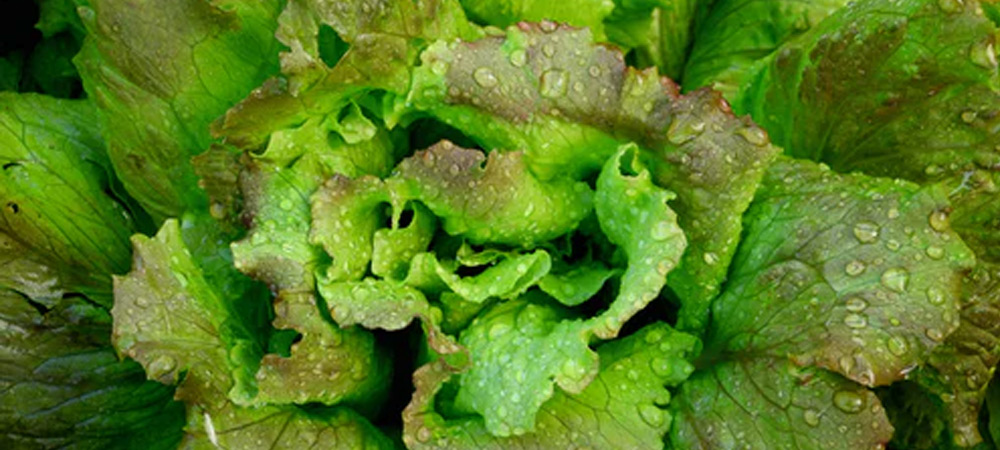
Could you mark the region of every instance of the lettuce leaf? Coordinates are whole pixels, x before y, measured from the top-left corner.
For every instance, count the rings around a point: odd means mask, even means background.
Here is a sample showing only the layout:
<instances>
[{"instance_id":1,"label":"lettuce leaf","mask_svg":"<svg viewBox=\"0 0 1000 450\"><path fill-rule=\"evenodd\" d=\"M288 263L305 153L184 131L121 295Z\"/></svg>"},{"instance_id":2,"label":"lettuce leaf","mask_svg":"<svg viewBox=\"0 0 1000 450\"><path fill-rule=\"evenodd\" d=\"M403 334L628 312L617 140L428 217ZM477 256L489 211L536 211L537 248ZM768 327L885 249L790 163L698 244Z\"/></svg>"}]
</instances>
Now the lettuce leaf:
<instances>
[{"instance_id":1,"label":"lettuce leaf","mask_svg":"<svg viewBox=\"0 0 1000 450\"><path fill-rule=\"evenodd\" d=\"M516 436L498 437L488 432L481 417L461 415L453 416L442 411L442 404L447 404L447 389L453 370L441 359L420 369L415 374L416 393L404 413L404 441L409 448L468 448L472 449L585 447L592 448L658 448L663 445L662 436L672 425L671 413L665 409L671 402L671 393L665 388L679 385L692 373L693 367L689 361L698 353L700 346L696 338L674 330L664 323L654 323L629 336L602 344L597 351L601 366L593 381L581 392L573 394L558 390L540 408L535 432Z\"/></svg>"},{"instance_id":2,"label":"lettuce leaf","mask_svg":"<svg viewBox=\"0 0 1000 450\"><path fill-rule=\"evenodd\" d=\"M1 93L0 98L0 200L3 205L0 214L0 230L6 238L25 248L25 253L40 257L44 266L58 274L64 291L81 293L104 306L112 304L110 274L128 271L130 250L128 237L137 225L124 197L115 192L115 182L90 102L59 100L35 94Z\"/></svg>"},{"instance_id":3,"label":"lettuce leaf","mask_svg":"<svg viewBox=\"0 0 1000 450\"><path fill-rule=\"evenodd\" d=\"M670 435L674 444L688 448L734 448L743 441L755 446L773 441L797 443L801 448L869 448L886 444L893 430L877 397L863 386L879 386L902 380L958 327L962 277L975 261L973 254L947 225L935 226L928 219L948 207L947 194L937 187L923 187L899 180L835 174L828 167L805 161L782 159L770 168L744 220L746 233L724 293L713 303L712 325L705 341L704 364L681 389L675 404L679 422Z\"/></svg>"},{"instance_id":4,"label":"lettuce leaf","mask_svg":"<svg viewBox=\"0 0 1000 450\"><path fill-rule=\"evenodd\" d=\"M278 69L278 42L272 39L281 2L228 0L209 2L190 0L159 3L82 0L80 15L88 34L76 61L88 96L97 107L111 162L127 191L159 222L168 217L179 217L187 208L207 207L205 196L199 189L189 159L207 149L212 141L207 125Z\"/></svg>"}]
</instances>

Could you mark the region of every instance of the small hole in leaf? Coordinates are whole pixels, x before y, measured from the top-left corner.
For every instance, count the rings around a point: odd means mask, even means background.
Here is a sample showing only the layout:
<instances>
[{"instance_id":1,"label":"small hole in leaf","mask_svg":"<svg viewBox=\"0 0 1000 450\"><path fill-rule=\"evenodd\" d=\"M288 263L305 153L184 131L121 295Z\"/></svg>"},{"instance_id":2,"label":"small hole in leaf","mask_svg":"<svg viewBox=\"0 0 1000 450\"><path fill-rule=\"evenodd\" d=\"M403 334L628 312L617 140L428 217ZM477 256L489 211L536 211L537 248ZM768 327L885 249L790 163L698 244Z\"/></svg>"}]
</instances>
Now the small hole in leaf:
<instances>
[{"instance_id":1,"label":"small hole in leaf","mask_svg":"<svg viewBox=\"0 0 1000 450\"><path fill-rule=\"evenodd\" d=\"M18 204L14 202L8 202L6 206L11 213L16 214L20 212L20 208Z\"/></svg>"}]
</instances>

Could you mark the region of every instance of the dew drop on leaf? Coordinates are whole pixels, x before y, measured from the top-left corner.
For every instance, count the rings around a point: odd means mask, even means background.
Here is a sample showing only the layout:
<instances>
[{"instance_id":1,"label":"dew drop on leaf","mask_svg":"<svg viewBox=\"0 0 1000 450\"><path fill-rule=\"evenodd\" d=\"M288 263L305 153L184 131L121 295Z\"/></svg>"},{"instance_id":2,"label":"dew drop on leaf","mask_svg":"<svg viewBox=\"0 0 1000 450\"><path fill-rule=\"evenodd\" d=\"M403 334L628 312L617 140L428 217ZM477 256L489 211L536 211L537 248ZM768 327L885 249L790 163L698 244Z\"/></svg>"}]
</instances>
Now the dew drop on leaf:
<instances>
[{"instance_id":1,"label":"dew drop on leaf","mask_svg":"<svg viewBox=\"0 0 1000 450\"><path fill-rule=\"evenodd\" d=\"M864 409L865 403L864 398L859 394L857 392L845 390L841 390L834 393L833 401L836 408L846 413L855 414Z\"/></svg>"},{"instance_id":2,"label":"dew drop on leaf","mask_svg":"<svg viewBox=\"0 0 1000 450\"><path fill-rule=\"evenodd\" d=\"M908 346L905 340L897 336L893 336L888 339L886 346L889 352L896 356L902 356L906 354L908 350Z\"/></svg>"},{"instance_id":3,"label":"dew drop on leaf","mask_svg":"<svg viewBox=\"0 0 1000 450\"><path fill-rule=\"evenodd\" d=\"M490 68L484 67L479 67L473 73L474 82L484 88L490 88L495 87L498 83L498 79Z\"/></svg>"},{"instance_id":4,"label":"dew drop on leaf","mask_svg":"<svg viewBox=\"0 0 1000 450\"><path fill-rule=\"evenodd\" d=\"M857 276L861 274L867 268L863 262L857 260L853 260L845 266L845 272L850 276Z\"/></svg>"},{"instance_id":5,"label":"dew drop on leaf","mask_svg":"<svg viewBox=\"0 0 1000 450\"><path fill-rule=\"evenodd\" d=\"M550 98L557 98L566 95L568 76L566 72L560 69L549 69L542 74L540 82L540 92L542 96Z\"/></svg>"},{"instance_id":6,"label":"dew drop on leaf","mask_svg":"<svg viewBox=\"0 0 1000 450\"><path fill-rule=\"evenodd\" d=\"M854 235L859 242L864 243L870 243L876 241L879 235L879 226L871 222L860 222L854 226L853 231Z\"/></svg>"},{"instance_id":7,"label":"dew drop on leaf","mask_svg":"<svg viewBox=\"0 0 1000 450\"><path fill-rule=\"evenodd\" d=\"M904 268L899 267L886 270L881 277L881 284L891 290L898 293L902 293L906 291L909 278L909 272Z\"/></svg>"},{"instance_id":8,"label":"dew drop on leaf","mask_svg":"<svg viewBox=\"0 0 1000 450\"><path fill-rule=\"evenodd\" d=\"M820 421L820 413L813 409L806 409L803 413L803 420L810 426L815 427L819 425Z\"/></svg>"}]
</instances>

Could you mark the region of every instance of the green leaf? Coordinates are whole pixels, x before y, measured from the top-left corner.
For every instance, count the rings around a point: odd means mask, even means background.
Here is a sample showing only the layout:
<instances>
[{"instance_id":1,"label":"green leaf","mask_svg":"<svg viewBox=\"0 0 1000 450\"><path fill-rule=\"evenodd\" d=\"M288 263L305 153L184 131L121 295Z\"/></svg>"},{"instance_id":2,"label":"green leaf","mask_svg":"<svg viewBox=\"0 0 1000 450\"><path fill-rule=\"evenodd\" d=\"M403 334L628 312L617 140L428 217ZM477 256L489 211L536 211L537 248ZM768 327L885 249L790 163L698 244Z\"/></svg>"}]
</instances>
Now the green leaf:
<instances>
[{"instance_id":1,"label":"green leaf","mask_svg":"<svg viewBox=\"0 0 1000 450\"><path fill-rule=\"evenodd\" d=\"M382 179L369 175L353 179L337 174L330 178L312 195L311 202L312 223L308 240L313 244L321 246L333 260L330 266L326 269L325 276L331 281L341 281L358 280L364 276L372 257L374 234L385 221L386 206L391 200L389 191Z\"/></svg>"},{"instance_id":2,"label":"green leaf","mask_svg":"<svg viewBox=\"0 0 1000 450\"><path fill-rule=\"evenodd\" d=\"M616 275L617 271L609 268L599 261L592 261L576 266L572 266L564 272L550 272L538 281L538 287L544 292L566 306L570 307L580 305L595 296L610 278Z\"/></svg>"},{"instance_id":3,"label":"green leaf","mask_svg":"<svg viewBox=\"0 0 1000 450\"><path fill-rule=\"evenodd\" d=\"M616 336L622 324L649 304L666 284L667 276L677 265L688 243L677 222L677 216L666 203L675 198L675 194L652 184L650 173L640 161L638 148L634 146L623 146L605 165L597 181L596 212L602 229L609 240L623 250L627 257L628 267L622 277L620 291L608 310L601 314L602 320L594 330L597 336L606 339Z\"/></svg>"},{"instance_id":4,"label":"green leaf","mask_svg":"<svg viewBox=\"0 0 1000 450\"><path fill-rule=\"evenodd\" d=\"M455 293L464 301L472 303L482 303L492 298L511 299L518 297L541 280L551 269L551 257L545 250L536 250L531 253L520 254L515 252L500 257L497 262L488 266L479 274L464 277L456 272L463 266L470 267L469 265L459 265L452 261L441 261L432 253L420 253L412 259L409 273L404 281L408 284L430 293L440 293L447 290Z\"/></svg>"},{"instance_id":5,"label":"green leaf","mask_svg":"<svg viewBox=\"0 0 1000 450\"><path fill-rule=\"evenodd\" d=\"M248 148L262 145L274 131L297 125L313 115L323 115L338 111L355 97L373 90L382 90L403 95L408 90L411 68L416 65L418 52L429 40L458 38L473 39L483 34L479 28L468 21L457 0L435 0L419 2L381 2L370 0L351 0L338 3L338 8L330 8L323 2L315 0L296 0L288 3L279 20L278 39L291 50L281 54L282 78L270 80L229 111L213 125L213 133L236 145ZM328 67L321 53L321 38L334 29L340 40L350 45L333 67Z\"/></svg>"},{"instance_id":6,"label":"green leaf","mask_svg":"<svg viewBox=\"0 0 1000 450\"><path fill-rule=\"evenodd\" d=\"M79 10L88 34L80 53L75 60L89 98L95 99L111 160L125 187L157 221L177 216L190 207L207 207L205 196L199 189L189 159L209 147L212 141L207 125L278 69L278 43L272 38L281 2L226 0L211 2L189 0L161 3L142 3L126 5L116 1L90 0Z\"/></svg>"},{"instance_id":7,"label":"green leaf","mask_svg":"<svg viewBox=\"0 0 1000 450\"><path fill-rule=\"evenodd\" d=\"M676 386L685 380L694 368L688 361L698 352L699 345L696 338L673 330L664 323L655 323L628 337L607 343L597 348L602 368L594 380L581 393L571 394L558 390L540 408L535 432L519 436L499 437L490 434L480 417L449 417L434 409L446 398L442 389L454 372L441 359L420 369L415 373L416 392L404 413L404 442L413 449L438 448L500 449L505 448L658 448L663 445L662 438L672 424L671 415L666 409L672 397L666 387Z\"/></svg>"},{"instance_id":8,"label":"green leaf","mask_svg":"<svg viewBox=\"0 0 1000 450\"><path fill-rule=\"evenodd\" d=\"M554 178L547 181L540 180L531 173L520 152L490 152L487 156L477 150L458 147L447 141L442 142L405 159L397 167L395 176L401 180L400 195L408 199L418 199L442 220L444 230L452 235L461 236L476 244L490 243L522 246L528 248L572 231L591 210L592 193L586 184L565 178Z\"/></svg>"},{"instance_id":9,"label":"green leaf","mask_svg":"<svg viewBox=\"0 0 1000 450\"><path fill-rule=\"evenodd\" d=\"M132 361L119 361L109 341L110 319L106 311L79 297L67 297L45 309L28 297L4 287L0 291L0 383L4 387L0 395L0 425L5 431L0 438L0 445L6 448L49 448L58 447L123 449L132 448L175 449L183 436L184 413L182 404L172 401L173 388L147 380L141 367ZM10 276L11 267L4 265L2 278Z\"/></svg>"},{"instance_id":10,"label":"green leaf","mask_svg":"<svg viewBox=\"0 0 1000 450\"><path fill-rule=\"evenodd\" d=\"M706 337L702 368L682 388L675 403L679 421L671 434L675 444L687 448L737 448L747 442L753 445L796 445L802 448L869 448L887 443L893 432L880 401L864 386L881 386L903 379L957 328L962 277L974 262L973 254L939 215L950 207L945 192L939 186L921 187L904 181L833 173L828 167L805 161L782 159L770 168L745 218L745 235L724 292L713 303L712 325Z\"/></svg>"},{"instance_id":11,"label":"green leaf","mask_svg":"<svg viewBox=\"0 0 1000 450\"><path fill-rule=\"evenodd\" d=\"M260 390L255 400L259 404L303 404L315 402L330 405L347 403L367 412L373 411L384 401L390 371L385 353L378 348L371 333L359 328L341 328L327 320L324 309L312 292L306 293L282 292L275 301L275 328L296 331L302 339L292 345L288 355L265 354L255 375Z\"/></svg>"},{"instance_id":12,"label":"green leaf","mask_svg":"<svg viewBox=\"0 0 1000 450\"><path fill-rule=\"evenodd\" d=\"M260 380L263 397L276 395L262 379L267 377L258 373L263 351L259 333L249 331L259 325L245 321L239 308L247 308L222 295L206 279L182 241L176 220L169 220L154 239L138 235L132 239L136 248L134 269L130 274L116 279L116 304L112 311L115 319L114 336L116 347L122 352L143 364L150 378L170 384L179 380L181 372L187 372L177 396L190 402L212 401L186 394L186 390L212 389L224 398L226 393L238 404L251 404ZM327 354L328 359L350 360L350 366L367 373L373 346L370 335L343 332L323 322L315 313L315 305L306 300L298 302L287 301L276 308L287 321L300 320L304 333L318 333L319 343L313 345L313 337L303 338L302 346L320 345L327 341L337 341L325 347L336 347L344 340L357 344L344 347L361 354L356 359L349 354ZM362 377L347 379L339 378L324 400L332 403L331 398L351 398L368 394L371 386ZM304 364L302 355L295 355L281 365L294 377L303 374L294 363ZM266 359L262 371L273 369ZM287 390L288 384L281 384L281 391Z\"/></svg>"},{"instance_id":13,"label":"green leaf","mask_svg":"<svg viewBox=\"0 0 1000 450\"><path fill-rule=\"evenodd\" d=\"M714 329L706 340L706 351L788 357L800 365L823 367L866 386L880 386L899 380L926 358L927 354L957 328L962 277L975 261L972 253L948 225L935 222L937 216L950 206L944 193L934 187L922 188L907 182L856 175L837 175L825 167L807 161L783 160L771 168L747 215L743 250L737 258L726 291L713 304Z\"/></svg>"},{"instance_id":14,"label":"green leaf","mask_svg":"<svg viewBox=\"0 0 1000 450\"><path fill-rule=\"evenodd\" d=\"M671 410L678 419L671 431L670 440L674 447L694 450L790 447L804 450L882 448L892 435L893 427L888 421L877 397L871 392L835 374L813 368L802 368L782 359L759 358L748 361L727 361L697 372L681 386L680 391L671 403Z\"/></svg>"},{"instance_id":15,"label":"green leaf","mask_svg":"<svg viewBox=\"0 0 1000 450\"><path fill-rule=\"evenodd\" d=\"M281 290L302 290L312 288L314 271L325 261L323 251L308 240L310 229L313 225L310 198L327 178L334 174L356 175L366 173L382 174L388 170L393 146L385 131L380 129L371 139L351 145L332 138L327 119L315 118L294 129L284 130L274 133L265 152L259 155L250 154L243 157L239 186L246 206L242 216L250 221L250 231L247 237L232 244L235 263L240 270ZM315 226L323 227L324 222L321 215Z\"/></svg>"},{"instance_id":16,"label":"green leaf","mask_svg":"<svg viewBox=\"0 0 1000 450\"><path fill-rule=\"evenodd\" d=\"M993 129L1000 106L998 73L995 50L996 26L982 14L979 2L908 0L883 5L877 2L859 2L841 9L799 38L788 42L761 63L732 104L737 111L750 113L790 155L825 161L838 171L862 170L870 174L920 181L960 174L974 167L989 168L1000 164L1000 154L993 150L1000 141Z\"/></svg>"},{"instance_id":17,"label":"green leaf","mask_svg":"<svg viewBox=\"0 0 1000 450\"><path fill-rule=\"evenodd\" d=\"M65 290L82 293L105 306L111 306L110 274L128 271L130 250L128 238L135 226L130 214L113 191L113 180L91 104L83 101L60 100L33 94L1 93L0 98L0 201L0 230L10 239L44 259L48 268L59 273Z\"/></svg>"},{"instance_id":18,"label":"green leaf","mask_svg":"<svg viewBox=\"0 0 1000 450\"><path fill-rule=\"evenodd\" d=\"M598 370L598 356L587 346L587 330L583 321L573 319L564 311L552 307L523 300L503 302L477 317L462 333L459 342L468 349L473 361L472 367L460 376L456 406L462 410L473 411L483 416L486 430L498 437L517 436L536 430L536 416L542 404L553 395L555 383L568 393L579 393L593 380Z\"/></svg>"},{"instance_id":19,"label":"green leaf","mask_svg":"<svg viewBox=\"0 0 1000 450\"><path fill-rule=\"evenodd\" d=\"M701 90L686 96L679 96L677 86L650 71L638 72L627 68L619 51L593 45L589 31L524 24L508 29L505 36L490 36L474 42L436 42L421 54L422 65L416 69L408 101L418 109L428 113L469 135L485 148L523 149L526 166L543 180L564 174L579 178L594 175L623 142L634 141L642 148L655 183L678 194L673 204L690 246L668 282L684 302L681 327L696 330L705 327L708 305L723 280L741 231L739 217L749 203L763 171L778 152L762 131L747 120L734 118L719 94Z\"/></svg>"},{"instance_id":20,"label":"green leaf","mask_svg":"<svg viewBox=\"0 0 1000 450\"><path fill-rule=\"evenodd\" d=\"M752 113L792 155L822 160L837 170L898 177L921 183L939 183L951 197L953 208L940 211L933 221L943 227L950 220L955 230L976 254L980 263L961 288L960 328L930 354L927 367L912 375L927 392L947 402L948 435L955 440L941 445L973 446L982 440L978 432L979 404L998 357L997 330L987 325L1000 301L990 290L992 274L1000 257L994 249L1000 240L996 169L1000 164L997 135L994 130L1000 108L1000 82L996 60L996 26L985 14L980 2L913 0L883 4L863 1L839 10L807 33L781 47L773 55L760 62L734 104L737 109Z\"/></svg>"},{"instance_id":21,"label":"green leaf","mask_svg":"<svg viewBox=\"0 0 1000 450\"><path fill-rule=\"evenodd\" d=\"M293 438L314 444L324 433L387 447L386 439L353 411L336 409L327 416L316 417L294 406L252 406L253 402L270 401L285 402L314 400L328 402L360 398L377 400L377 392L370 388L384 381L376 367L371 335L359 330L341 331L318 316L310 294L293 298L283 297L277 306L278 316L297 325L305 336L297 345L323 358L309 360L294 349L290 358L266 354L261 362L262 349L248 329L256 325L245 322L236 308L249 306L235 304L218 292L214 284L208 282L182 240L177 221L167 220L155 239L135 235L135 267L128 275L116 278L113 339L117 348L143 365L149 377L169 384L181 380L176 397L187 404L188 426L188 445L198 448L214 445L229 448L271 448L276 441L287 442ZM312 377L312 368L329 369L338 375L326 383L314 383L307 389L303 377ZM325 390L322 395L309 395Z\"/></svg>"},{"instance_id":22,"label":"green leaf","mask_svg":"<svg viewBox=\"0 0 1000 450\"><path fill-rule=\"evenodd\" d=\"M580 27L588 27L592 32L596 41L605 41L604 21L616 7L615 2L611 0L586 0L575 2L556 3L543 0L504 0L500 1L478 0L461 0L461 5L468 13L470 17L478 22L504 28L522 22L539 22L543 20L548 20Z\"/></svg>"},{"instance_id":23,"label":"green leaf","mask_svg":"<svg viewBox=\"0 0 1000 450\"><path fill-rule=\"evenodd\" d=\"M791 0L753 0L749 1L717 0L712 2L705 15L697 24L692 48L685 67L683 79L685 89L690 90L709 85L731 99L754 75L757 61L769 57L784 44L795 39L847 4L848 0L826 0L803 2Z\"/></svg>"}]
</instances>

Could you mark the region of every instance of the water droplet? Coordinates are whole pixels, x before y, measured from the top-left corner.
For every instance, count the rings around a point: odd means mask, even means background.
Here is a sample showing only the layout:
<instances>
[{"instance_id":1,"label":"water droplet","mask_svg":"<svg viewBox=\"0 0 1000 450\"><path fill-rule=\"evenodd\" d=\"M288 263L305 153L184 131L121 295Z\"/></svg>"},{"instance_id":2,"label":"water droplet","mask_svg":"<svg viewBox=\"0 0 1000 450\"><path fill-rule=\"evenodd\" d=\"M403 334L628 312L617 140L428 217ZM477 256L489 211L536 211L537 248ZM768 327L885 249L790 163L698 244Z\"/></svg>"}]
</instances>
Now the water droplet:
<instances>
[{"instance_id":1,"label":"water droplet","mask_svg":"<svg viewBox=\"0 0 1000 450\"><path fill-rule=\"evenodd\" d=\"M889 269L884 272L881 277L881 284L891 290L898 293L902 293L906 291L909 278L909 273L905 268L899 267Z\"/></svg>"},{"instance_id":2,"label":"water droplet","mask_svg":"<svg viewBox=\"0 0 1000 450\"><path fill-rule=\"evenodd\" d=\"M703 254L703 261L708 265L713 265L717 263L718 261L718 257L715 253L711 252L707 252Z\"/></svg>"},{"instance_id":3,"label":"water droplet","mask_svg":"<svg viewBox=\"0 0 1000 450\"><path fill-rule=\"evenodd\" d=\"M944 211L940 210L936 210L931 213L928 217L928 223L935 231L942 232L946 231L948 226L948 214Z\"/></svg>"},{"instance_id":4,"label":"water droplet","mask_svg":"<svg viewBox=\"0 0 1000 450\"><path fill-rule=\"evenodd\" d=\"M425 442L429 441L432 436L431 430L426 427L420 427L416 434L417 440L421 442Z\"/></svg>"},{"instance_id":5,"label":"water droplet","mask_svg":"<svg viewBox=\"0 0 1000 450\"><path fill-rule=\"evenodd\" d=\"M488 334L491 339L495 339L500 337L507 333L512 327L506 323L495 323L488 329Z\"/></svg>"},{"instance_id":6,"label":"water droplet","mask_svg":"<svg viewBox=\"0 0 1000 450\"><path fill-rule=\"evenodd\" d=\"M821 416L820 417L820 413L813 409L806 409L803 413L803 420L810 426L815 427L819 425Z\"/></svg>"},{"instance_id":7,"label":"water droplet","mask_svg":"<svg viewBox=\"0 0 1000 450\"><path fill-rule=\"evenodd\" d=\"M588 68L588 73L593 77L599 77L601 73L601 71L600 67L596 65L593 65Z\"/></svg>"},{"instance_id":8,"label":"water droplet","mask_svg":"<svg viewBox=\"0 0 1000 450\"><path fill-rule=\"evenodd\" d=\"M944 250L940 247L932 245L926 249L926 255L932 259L937 260L943 258L944 254Z\"/></svg>"},{"instance_id":9,"label":"water droplet","mask_svg":"<svg viewBox=\"0 0 1000 450\"><path fill-rule=\"evenodd\" d=\"M972 124L976 119L978 115L976 111L969 110L961 113L960 117L961 117L962 121L968 124Z\"/></svg>"},{"instance_id":10,"label":"water droplet","mask_svg":"<svg viewBox=\"0 0 1000 450\"><path fill-rule=\"evenodd\" d=\"M159 377L166 374L171 371L176 367L176 361L171 355L160 355L149 364L148 370L151 375L155 377Z\"/></svg>"},{"instance_id":11,"label":"water droplet","mask_svg":"<svg viewBox=\"0 0 1000 450\"><path fill-rule=\"evenodd\" d=\"M574 92L578 93L582 93L583 92L585 87L583 83L578 81L574 83L573 84L572 88Z\"/></svg>"},{"instance_id":12,"label":"water droplet","mask_svg":"<svg viewBox=\"0 0 1000 450\"><path fill-rule=\"evenodd\" d=\"M576 361L571 359L566 361L562 364L561 369L562 373L568 378L573 380L577 380L582 379L586 372L586 368L584 367Z\"/></svg>"},{"instance_id":13,"label":"water droplet","mask_svg":"<svg viewBox=\"0 0 1000 450\"><path fill-rule=\"evenodd\" d=\"M897 336L893 336L888 339L886 346L889 352L896 356L903 356L908 350L908 346L905 340Z\"/></svg>"},{"instance_id":14,"label":"water droplet","mask_svg":"<svg viewBox=\"0 0 1000 450\"><path fill-rule=\"evenodd\" d=\"M491 88L497 85L499 82L497 78L491 69L486 67L479 67L473 73L473 78L478 85L485 88Z\"/></svg>"},{"instance_id":15,"label":"water droplet","mask_svg":"<svg viewBox=\"0 0 1000 450\"><path fill-rule=\"evenodd\" d=\"M279 206L282 210L288 211L292 209L293 205L291 200L289 199L284 199L280 201Z\"/></svg>"},{"instance_id":16,"label":"water droplet","mask_svg":"<svg viewBox=\"0 0 1000 450\"><path fill-rule=\"evenodd\" d=\"M845 272L850 276L857 276L861 274L867 268L863 262L856 260L851 260L845 267Z\"/></svg>"},{"instance_id":17,"label":"water droplet","mask_svg":"<svg viewBox=\"0 0 1000 450\"><path fill-rule=\"evenodd\" d=\"M852 297L846 301L846 310L853 312L860 312L867 308L867 303L864 299L857 297Z\"/></svg>"},{"instance_id":18,"label":"water droplet","mask_svg":"<svg viewBox=\"0 0 1000 450\"><path fill-rule=\"evenodd\" d=\"M449 64L444 61L438 60L431 63L431 71L436 75L441 76L445 76L449 68Z\"/></svg>"},{"instance_id":19,"label":"water droplet","mask_svg":"<svg viewBox=\"0 0 1000 450\"><path fill-rule=\"evenodd\" d=\"M565 95L567 88L568 75L565 71L558 69L549 69L542 74L540 82L540 90L542 96L550 98L557 98Z\"/></svg>"},{"instance_id":20,"label":"water droplet","mask_svg":"<svg viewBox=\"0 0 1000 450\"><path fill-rule=\"evenodd\" d=\"M894 239L891 239L886 242L886 248L892 251L896 251L900 249L901 245L898 241Z\"/></svg>"},{"instance_id":21,"label":"water droplet","mask_svg":"<svg viewBox=\"0 0 1000 450\"><path fill-rule=\"evenodd\" d=\"M929 302L934 305L939 305L943 304L945 300L945 296L943 291L939 288L935 286L931 286L926 290L926 294Z\"/></svg>"},{"instance_id":22,"label":"water droplet","mask_svg":"<svg viewBox=\"0 0 1000 450\"><path fill-rule=\"evenodd\" d=\"M514 49L509 56L509 60L512 65L516 67L523 67L526 63L527 56L526 53L523 49Z\"/></svg>"},{"instance_id":23,"label":"water droplet","mask_svg":"<svg viewBox=\"0 0 1000 450\"><path fill-rule=\"evenodd\" d=\"M853 232L858 241L862 243L870 243L876 241L879 235L879 228L877 224L870 222L860 222L854 226Z\"/></svg>"},{"instance_id":24,"label":"water droplet","mask_svg":"<svg viewBox=\"0 0 1000 450\"><path fill-rule=\"evenodd\" d=\"M679 118L675 118L670 125L667 132L668 139L673 143L679 145L683 144L699 136L705 130L705 123L694 120L686 120Z\"/></svg>"},{"instance_id":25,"label":"water droplet","mask_svg":"<svg viewBox=\"0 0 1000 450\"><path fill-rule=\"evenodd\" d=\"M899 217L900 215L900 211L896 208L890 208L887 212L887 217L890 219L895 219Z\"/></svg>"},{"instance_id":26,"label":"water droplet","mask_svg":"<svg viewBox=\"0 0 1000 450\"><path fill-rule=\"evenodd\" d=\"M935 164L929 164L925 169L925 174L930 175L935 175L941 172L942 168L939 166Z\"/></svg>"},{"instance_id":27,"label":"water droplet","mask_svg":"<svg viewBox=\"0 0 1000 450\"><path fill-rule=\"evenodd\" d=\"M651 368L656 375L662 377L669 377L673 372L673 365L669 359L665 358L658 358L653 360L650 364Z\"/></svg>"},{"instance_id":28,"label":"water droplet","mask_svg":"<svg viewBox=\"0 0 1000 450\"><path fill-rule=\"evenodd\" d=\"M542 53L547 57L551 57L553 56L555 52L555 47L550 44L544 44L542 47Z\"/></svg>"},{"instance_id":29,"label":"water droplet","mask_svg":"<svg viewBox=\"0 0 1000 450\"><path fill-rule=\"evenodd\" d=\"M941 330L934 328L930 328L926 330L925 335L930 339L934 341L939 342L944 339L944 334Z\"/></svg>"},{"instance_id":30,"label":"water droplet","mask_svg":"<svg viewBox=\"0 0 1000 450\"><path fill-rule=\"evenodd\" d=\"M671 222L661 221L654 225L651 234L653 239L658 240L664 240L672 236L675 232L675 228Z\"/></svg>"},{"instance_id":31,"label":"water droplet","mask_svg":"<svg viewBox=\"0 0 1000 450\"><path fill-rule=\"evenodd\" d=\"M664 418L664 412L659 408L650 404L644 404L639 406L638 411L642 420L652 427L658 427L663 424Z\"/></svg>"},{"instance_id":32,"label":"water droplet","mask_svg":"<svg viewBox=\"0 0 1000 450\"><path fill-rule=\"evenodd\" d=\"M997 58L993 42L985 41L979 41L981 42L974 43L970 49L969 54L971 61L975 64L985 68L990 69L997 67Z\"/></svg>"},{"instance_id":33,"label":"water droplet","mask_svg":"<svg viewBox=\"0 0 1000 450\"><path fill-rule=\"evenodd\" d=\"M855 414L864 409L865 401L861 395L853 391L842 390L835 393L833 399L834 405L840 410L846 413Z\"/></svg>"},{"instance_id":34,"label":"water droplet","mask_svg":"<svg viewBox=\"0 0 1000 450\"><path fill-rule=\"evenodd\" d=\"M865 316L858 314L852 313L846 315L844 319L844 323L847 327L857 329L864 328L867 324L867 320Z\"/></svg>"},{"instance_id":35,"label":"water droplet","mask_svg":"<svg viewBox=\"0 0 1000 450\"><path fill-rule=\"evenodd\" d=\"M755 127L748 127L744 128L740 128L736 130L736 134L741 137L749 143L756 146L764 146L767 142L767 137L764 131Z\"/></svg>"}]
</instances>

